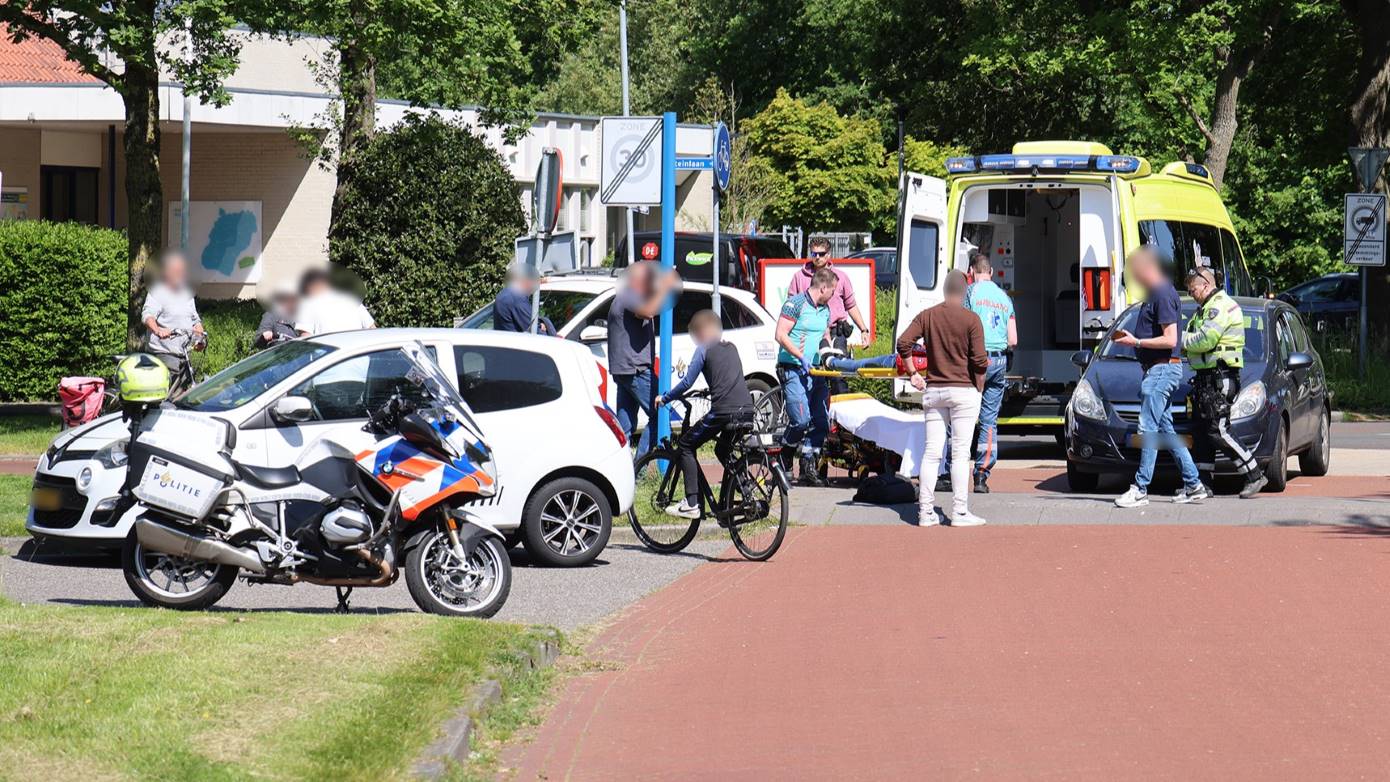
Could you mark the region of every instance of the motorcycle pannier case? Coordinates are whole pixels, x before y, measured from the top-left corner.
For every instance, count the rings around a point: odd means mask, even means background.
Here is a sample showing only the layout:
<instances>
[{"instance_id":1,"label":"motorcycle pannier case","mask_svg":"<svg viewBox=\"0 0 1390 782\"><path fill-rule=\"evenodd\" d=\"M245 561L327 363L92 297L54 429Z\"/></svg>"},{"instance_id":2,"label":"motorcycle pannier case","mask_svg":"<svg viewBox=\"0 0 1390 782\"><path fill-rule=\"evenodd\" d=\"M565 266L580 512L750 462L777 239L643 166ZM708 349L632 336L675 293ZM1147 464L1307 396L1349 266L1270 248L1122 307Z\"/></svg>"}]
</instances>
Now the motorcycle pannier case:
<instances>
[{"instance_id":1,"label":"motorcycle pannier case","mask_svg":"<svg viewBox=\"0 0 1390 782\"><path fill-rule=\"evenodd\" d=\"M130 449L127 479L132 494L145 505L174 516L192 520L202 519L211 509L223 489L232 483L235 469L229 458L234 433L229 424L221 419L174 410L161 409L150 413Z\"/></svg>"}]
</instances>

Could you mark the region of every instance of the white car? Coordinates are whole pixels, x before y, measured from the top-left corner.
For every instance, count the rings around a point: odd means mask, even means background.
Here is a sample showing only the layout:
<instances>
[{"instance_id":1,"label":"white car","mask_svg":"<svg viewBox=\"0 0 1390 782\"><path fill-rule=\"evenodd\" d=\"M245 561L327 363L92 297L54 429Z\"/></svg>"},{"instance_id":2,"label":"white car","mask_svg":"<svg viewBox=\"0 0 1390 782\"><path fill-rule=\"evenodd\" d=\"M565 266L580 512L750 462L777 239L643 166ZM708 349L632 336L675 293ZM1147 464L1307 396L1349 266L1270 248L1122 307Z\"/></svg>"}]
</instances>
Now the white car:
<instances>
[{"instance_id":1,"label":"white car","mask_svg":"<svg viewBox=\"0 0 1390 782\"><path fill-rule=\"evenodd\" d=\"M552 277L541 286L541 313L553 323L561 337L586 346L607 367L607 316L620 281L607 269ZM776 367L777 345L775 339L776 319L763 308L754 295L744 290L721 286L723 338L737 347L750 390L755 401L778 386ZM712 288L710 284L685 282L674 303L672 329L673 385L683 377L697 347L688 333L688 322L697 311L711 308ZM469 329L493 329L492 303L467 316L455 320L455 327ZM610 387L607 402L615 405L615 389ZM703 380L698 380L694 388L704 388Z\"/></svg>"},{"instance_id":2,"label":"white car","mask_svg":"<svg viewBox=\"0 0 1390 782\"><path fill-rule=\"evenodd\" d=\"M180 408L219 416L237 428L233 458L250 466L292 465L303 448L336 427L362 427L368 411L384 402L403 380L405 369L398 349L410 340L423 343L446 373L455 379L495 454L502 488L494 497L474 502L472 509L486 522L507 533L511 542L522 541L533 556L551 565L574 566L592 561L607 543L613 517L626 513L633 500L634 487L631 454L614 415L604 401L604 375L590 352L579 344L534 335L449 329L384 329L336 333L284 343L246 358L191 389L174 403ZM60 434L39 461L26 528L35 538L56 540L70 547L115 548L125 539L135 518L119 510L119 492L125 479L124 448L129 432L118 414ZM288 395L307 397L315 405L314 420L298 423L276 419L275 402Z\"/></svg>"}]
</instances>

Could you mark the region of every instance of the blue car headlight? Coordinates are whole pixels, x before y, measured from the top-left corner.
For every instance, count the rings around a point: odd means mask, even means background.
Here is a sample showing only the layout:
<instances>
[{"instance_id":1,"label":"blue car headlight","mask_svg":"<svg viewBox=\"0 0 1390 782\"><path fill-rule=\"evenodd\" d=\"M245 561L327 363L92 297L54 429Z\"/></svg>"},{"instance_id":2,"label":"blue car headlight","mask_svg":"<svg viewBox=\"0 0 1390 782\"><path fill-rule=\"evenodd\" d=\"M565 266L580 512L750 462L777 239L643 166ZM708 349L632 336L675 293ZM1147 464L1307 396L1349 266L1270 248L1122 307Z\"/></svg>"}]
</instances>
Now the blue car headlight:
<instances>
[{"instance_id":1,"label":"blue car headlight","mask_svg":"<svg viewBox=\"0 0 1390 782\"><path fill-rule=\"evenodd\" d=\"M1083 379L1078 382L1073 392L1070 403L1072 411L1077 416L1093 420L1104 421L1107 417L1104 404L1088 382Z\"/></svg>"},{"instance_id":2,"label":"blue car headlight","mask_svg":"<svg viewBox=\"0 0 1390 782\"><path fill-rule=\"evenodd\" d=\"M1266 403L1267 395L1264 383L1260 381L1256 381L1244 387L1231 405L1230 414L1231 419L1238 420L1252 417L1260 413Z\"/></svg>"}]
</instances>

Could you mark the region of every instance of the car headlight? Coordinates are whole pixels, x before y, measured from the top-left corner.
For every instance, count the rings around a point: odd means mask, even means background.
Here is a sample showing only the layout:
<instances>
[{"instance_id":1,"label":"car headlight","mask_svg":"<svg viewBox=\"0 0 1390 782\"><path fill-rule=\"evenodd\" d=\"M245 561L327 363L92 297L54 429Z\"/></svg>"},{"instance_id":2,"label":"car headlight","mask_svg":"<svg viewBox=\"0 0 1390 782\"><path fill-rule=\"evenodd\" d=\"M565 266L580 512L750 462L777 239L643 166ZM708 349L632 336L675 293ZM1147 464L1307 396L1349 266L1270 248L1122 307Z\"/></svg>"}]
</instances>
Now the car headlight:
<instances>
[{"instance_id":1,"label":"car headlight","mask_svg":"<svg viewBox=\"0 0 1390 782\"><path fill-rule=\"evenodd\" d=\"M128 461L127 449L128 440L118 440L110 443L100 449L92 456L104 469L112 469L125 466Z\"/></svg>"},{"instance_id":2,"label":"car headlight","mask_svg":"<svg viewBox=\"0 0 1390 782\"><path fill-rule=\"evenodd\" d=\"M1071 407L1074 414L1084 418L1103 421L1107 418L1104 404L1087 381L1083 379L1078 382L1071 397Z\"/></svg>"},{"instance_id":3,"label":"car headlight","mask_svg":"<svg viewBox=\"0 0 1390 782\"><path fill-rule=\"evenodd\" d=\"M1244 387L1231 405L1230 414L1231 419L1241 419L1253 417L1259 413L1266 404L1266 389L1264 383L1259 380Z\"/></svg>"}]
</instances>

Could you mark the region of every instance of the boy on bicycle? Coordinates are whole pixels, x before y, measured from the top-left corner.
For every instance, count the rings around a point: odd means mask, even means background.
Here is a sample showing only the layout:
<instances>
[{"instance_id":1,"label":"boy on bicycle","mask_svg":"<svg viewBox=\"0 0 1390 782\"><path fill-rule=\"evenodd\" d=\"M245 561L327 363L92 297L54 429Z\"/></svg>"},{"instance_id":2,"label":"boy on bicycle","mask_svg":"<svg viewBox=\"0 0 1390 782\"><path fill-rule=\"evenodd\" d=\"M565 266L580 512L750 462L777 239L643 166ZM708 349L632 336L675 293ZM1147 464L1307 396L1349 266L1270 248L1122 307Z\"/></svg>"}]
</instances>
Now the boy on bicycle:
<instances>
[{"instance_id":1,"label":"boy on bicycle","mask_svg":"<svg viewBox=\"0 0 1390 782\"><path fill-rule=\"evenodd\" d=\"M722 327L719 316L710 310L700 310L690 319L689 332L699 346L680 383L656 399L657 408L679 398L689 391L697 377L703 376L710 392L711 409L704 417L690 425L677 440L685 492L685 499L664 509L669 515L690 519L700 519L699 466L696 454L700 446L717 436L715 452L722 465L729 458L735 432L728 425L752 421L754 413L753 400L747 386L741 361L736 346L722 340Z\"/></svg>"}]
</instances>

